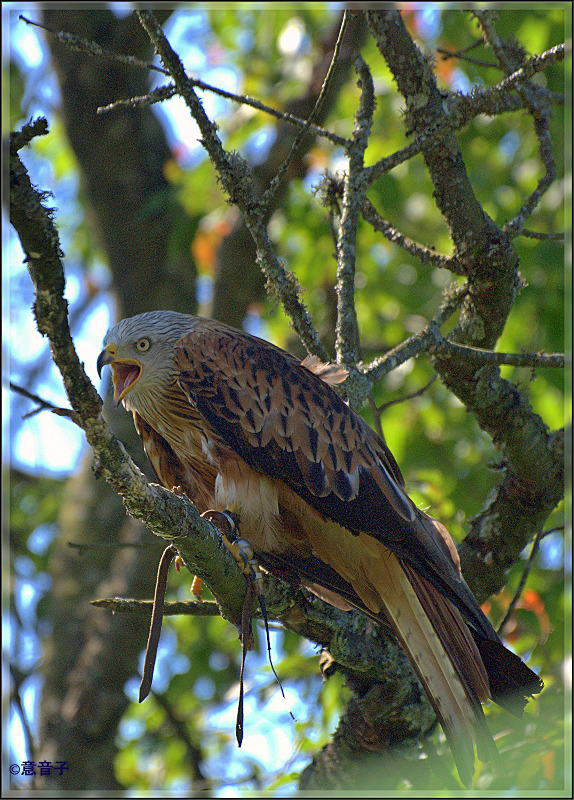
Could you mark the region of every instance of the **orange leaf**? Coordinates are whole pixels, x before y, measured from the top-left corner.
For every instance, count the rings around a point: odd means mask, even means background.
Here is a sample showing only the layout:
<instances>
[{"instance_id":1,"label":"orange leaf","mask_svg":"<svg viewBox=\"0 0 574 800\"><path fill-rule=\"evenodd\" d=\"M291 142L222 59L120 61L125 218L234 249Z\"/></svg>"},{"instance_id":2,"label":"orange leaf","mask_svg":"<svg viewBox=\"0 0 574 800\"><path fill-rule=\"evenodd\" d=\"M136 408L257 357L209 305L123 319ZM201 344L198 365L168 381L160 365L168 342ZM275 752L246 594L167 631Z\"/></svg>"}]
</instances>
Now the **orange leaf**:
<instances>
[{"instance_id":1,"label":"orange leaf","mask_svg":"<svg viewBox=\"0 0 574 800\"><path fill-rule=\"evenodd\" d=\"M542 756L544 767L544 776L546 780L550 781L554 778L555 768L555 752L551 750L546 752Z\"/></svg>"}]
</instances>

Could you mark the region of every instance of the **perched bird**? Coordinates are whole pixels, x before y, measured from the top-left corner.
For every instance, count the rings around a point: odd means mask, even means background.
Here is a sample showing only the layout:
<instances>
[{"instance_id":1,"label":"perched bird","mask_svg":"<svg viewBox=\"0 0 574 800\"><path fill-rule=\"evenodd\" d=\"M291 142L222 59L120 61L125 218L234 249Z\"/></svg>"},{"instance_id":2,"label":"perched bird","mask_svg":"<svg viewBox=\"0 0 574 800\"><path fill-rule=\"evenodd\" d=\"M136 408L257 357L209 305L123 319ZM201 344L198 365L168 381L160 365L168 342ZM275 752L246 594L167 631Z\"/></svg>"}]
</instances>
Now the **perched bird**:
<instances>
[{"instance_id":1,"label":"perched bird","mask_svg":"<svg viewBox=\"0 0 574 800\"><path fill-rule=\"evenodd\" d=\"M330 387L345 380L345 371L311 357L301 361L268 342L209 319L160 310L122 320L108 331L97 363L99 375L104 365L113 367L114 399L131 412L146 452L161 482L168 488L180 486L202 512L211 509L232 511L239 516L241 536L249 541L263 567L283 578L298 582L329 603L345 610L356 608L395 632L419 677L445 731L463 781L468 783L474 771L474 742L481 757L491 757L495 749L484 719L481 703L490 699L519 714L529 696L541 691L543 683L515 654L505 648L462 577L457 550L445 526L417 508L407 494L399 467L383 440Z\"/></svg>"}]
</instances>

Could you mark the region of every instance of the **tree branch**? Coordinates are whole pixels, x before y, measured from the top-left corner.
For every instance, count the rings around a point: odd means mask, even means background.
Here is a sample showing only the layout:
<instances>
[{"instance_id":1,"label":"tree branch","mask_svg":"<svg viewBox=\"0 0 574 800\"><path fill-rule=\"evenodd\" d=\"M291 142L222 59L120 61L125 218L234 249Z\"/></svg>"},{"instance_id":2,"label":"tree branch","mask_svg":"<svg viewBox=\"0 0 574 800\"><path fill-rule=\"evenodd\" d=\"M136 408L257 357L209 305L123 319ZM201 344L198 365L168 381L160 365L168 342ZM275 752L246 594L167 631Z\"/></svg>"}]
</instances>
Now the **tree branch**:
<instances>
[{"instance_id":1,"label":"tree branch","mask_svg":"<svg viewBox=\"0 0 574 800\"><path fill-rule=\"evenodd\" d=\"M173 542L192 571L204 578L221 605L224 617L240 620L245 581L214 526L200 516L194 505L185 497L176 495L155 484L150 484L128 455L123 446L109 431L101 415L102 401L88 378L76 353L69 329L67 315L67 303L64 298L65 281L59 237L53 222L53 212L42 205L43 196L32 187L26 170L15 151L10 157L10 219L20 238L36 293L34 308L38 329L49 338L53 360L61 372L70 403L97 457L99 472L123 499L127 512L143 522L157 535ZM20 141L31 138L29 126L25 126Z\"/></svg>"},{"instance_id":2,"label":"tree branch","mask_svg":"<svg viewBox=\"0 0 574 800\"><path fill-rule=\"evenodd\" d=\"M518 235L524 226L526 219L530 216L555 178L555 165L549 128L551 110L545 94L538 91L538 87L533 84L524 82L534 73L548 64L564 58L565 45L558 45L540 56L529 60L528 65L519 63L525 59L522 52L518 52L515 44L505 45L498 35L494 26L494 15L492 11L477 9L474 13L483 29L485 39L496 55L509 80L514 78L514 83L525 84L517 86L517 90L523 99L534 119L534 125L539 144L540 157L545 169L545 173L538 183L537 187L526 201L515 218L507 223L504 228L505 232L512 236Z\"/></svg>"},{"instance_id":3,"label":"tree branch","mask_svg":"<svg viewBox=\"0 0 574 800\"><path fill-rule=\"evenodd\" d=\"M288 112L279 110L247 95L243 95L227 91L190 76L189 80L194 87L204 91L208 91L242 105L246 105L263 112L277 119L298 127L346 148L351 141L318 125L300 118ZM105 106L99 106L96 113L101 114L109 113L121 108L133 108L144 105L150 105L167 100L179 93L175 84L171 83L152 90L147 94L123 99L119 99Z\"/></svg>"},{"instance_id":4,"label":"tree branch","mask_svg":"<svg viewBox=\"0 0 574 800\"><path fill-rule=\"evenodd\" d=\"M330 64L315 104L306 122L293 141L290 151L278 169L265 192L262 198L262 204L269 209L274 203L280 186L304 137L309 131L314 120L318 118L333 77L348 21L348 12L344 10L342 21Z\"/></svg>"},{"instance_id":5,"label":"tree branch","mask_svg":"<svg viewBox=\"0 0 574 800\"><path fill-rule=\"evenodd\" d=\"M179 57L172 49L153 13L149 11L137 11L138 16L166 68L171 74L179 93L185 101L202 134L202 143L208 153L231 203L237 204L243 215L246 224L256 244L258 263L283 304L286 312L309 352L324 360L328 360L328 356L315 330L309 313L299 298L300 288L294 274L287 271L276 255L265 224L265 210L255 195L252 173L244 160L237 154L228 154L223 147L215 126L207 116L184 69Z\"/></svg>"},{"instance_id":6,"label":"tree branch","mask_svg":"<svg viewBox=\"0 0 574 800\"><path fill-rule=\"evenodd\" d=\"M345 178L342 201L342 211L337 233L337 281L336 286L337 300L336 350L338 363L342 363L348 368L355 367L359 357L359 337L355 306L355 291L354 287L357 231L360 213L367 187L364 166L364 156L368 143L375 106L374 89L370 71L361 57L357 56L355 68L359 77L358 85L361 89L361 99L355 118L355 126L353 134L353 143L348 149L349 162L348 173Z\"/></svg>"}]
</instances>

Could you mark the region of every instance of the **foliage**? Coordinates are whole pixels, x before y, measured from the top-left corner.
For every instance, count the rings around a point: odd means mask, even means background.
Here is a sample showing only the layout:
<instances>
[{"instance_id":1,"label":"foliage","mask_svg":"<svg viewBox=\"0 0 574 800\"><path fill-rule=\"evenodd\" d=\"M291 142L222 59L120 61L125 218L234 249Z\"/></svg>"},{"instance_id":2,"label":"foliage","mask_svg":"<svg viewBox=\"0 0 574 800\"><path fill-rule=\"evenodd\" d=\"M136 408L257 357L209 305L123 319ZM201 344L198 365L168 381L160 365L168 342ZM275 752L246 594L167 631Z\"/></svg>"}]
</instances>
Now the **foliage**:
<instances>
[{"instance_id":1,"label":"foliage","mask_svg":"<svg viewBox=\"0 0 574 800\"><path fill-rule=\"evenodd\" d=\"M274 661L288 697L283 701L267 664L264 643L248 660L247 743L238 755L232 738L240 653L234 628L220 619L183 617L166 620L154 686L164 705L152 696L143 706L132 703L120 726L116 777L131 792L190 788L195 746L202 751L203 774L217 794L265 789L277 796L294 790L298 775L311 755L327 743L349 695L340 676L330 677L320 689L315 648L288 632L273 634ZM496 776L483 764L475 786L496 791L558 791L563 784L563 674L567 645L562 624L567 611L560 532L544 540L507 634L512 646L542 673L547 689L518 722L494 706L487 714L504 762L503 774ZM458 541L499 480L500 460L492 442L457 399L437 381L422 395L387 408L381 417L385 435L417 503L443 520ZM204 50L205 65L215 77L218 68L233 74L240 91L282 109L297 93L320 53L321 33L337 19L333 4L307 4L298 9L264 10L237 4L220 9L176 11L169 25L178 25L181 56ZM356 300L365 363L422 329L436 312L451 274L422 263L362 222L358 236ZM270 230L278 251L303 286L304 299L324 340L333 342L335 264L329 218L318 189L324 169L334 174L345 167L340 148L318 137L305 158L305 175L291 179L285 198L270 220ZM476 195L498 225L514 216L542 174L531 118L519 111L493 117L479 116L457 134ZM564 349L563 243L522 237L515 240L524 282L497 348L502 352L555 352ZM192 247L204 287L212 288L219 244L231 228L224 196L210 163L197 151L192 167L177 164L178 144L164 171L172 191L149 202L174 204L174 247ZM407 235L449 256L449 233L432 199L433 188L420 153L382 177L368 195L383 216ZM464 60L441 60L436 48L458 50L477 38L477 26L470 14L455 10L433 11L434 31L429 29L430 10L404 12L411 30L435 56L440 85L445 91L499 81L500 71ZM50 544L40 556L29 543L47 526L56 525L62 484L34 474L11 479L11 526L13 559L28 559L31 580L46 574ZM366 161L372 163L409 143L394 82L371 37L361 51L373 74L378 99ZM231 101L217 101L217 120L226 145L256 163L267 158L274 144L270 118ZM553 7L503 10L496 25L501 36L514 35L531 54L539 53L562 40L565 9ZM564 424L563 377L559 370L503 367L501 372L527 394L534 409L552 430ZM100 303L110 303L101 285L90 289L90 269L97 246L90 222L62 207L57 221L72 217L66 255L84 266L82 291L96 293ZM423 356L390 373L375 387L376 405L418 391L434 375L430 360ZM433 739L451 776L432 775L424 763L413 762L412 774L372 778L378 788L418 791L458 784L439 733ZM34 158L51 160L55 185L70 178L77 169L52 108L51 136L33 144ZM564 229L563 179L557 179L527 224L534 230L551 233ZM293 334L275 300L268 298L249 309L265 334L282 346L293 347ZM25 62L13 63L10 104L14 126L38 107ZM339 135L351 135L359 93L353 76L345 83L325 125ZM493 620L502 618L523 572L527 551L509 572L506 589L490 601ZM551 131L559 175L563 167L563 107L554 105ZM557 63L538 75L539 83L554 92L564 91L562 69ZM170 593L188 599L189 575L170 575ZM546 527L564 525L564 507L556 508ZM490 50L479 46L470 55L491 62ZM30 617L37 636L48 620ZM174 719L184 724L188 739L178 736ZM37 583L36 590L41 597L50 587ZM80 190L73 202L82 204L85 198ZM372 408L363 414L374 424Z\"/></svg>"}]
</instances>

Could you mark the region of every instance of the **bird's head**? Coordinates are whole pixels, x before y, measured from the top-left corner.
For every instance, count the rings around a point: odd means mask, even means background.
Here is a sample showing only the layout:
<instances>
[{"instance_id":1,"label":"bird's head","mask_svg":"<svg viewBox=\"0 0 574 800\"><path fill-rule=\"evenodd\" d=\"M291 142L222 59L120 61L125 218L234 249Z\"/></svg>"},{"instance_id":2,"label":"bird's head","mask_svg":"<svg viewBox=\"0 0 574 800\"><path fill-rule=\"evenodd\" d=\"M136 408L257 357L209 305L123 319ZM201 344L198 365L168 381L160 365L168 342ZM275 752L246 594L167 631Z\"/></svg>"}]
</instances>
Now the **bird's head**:
<instances>
[{"instance_id":1,"label":"bird's head","mask_svg":"<svg viewBox=\"0 0 574 800\"><path fill-rule=\"evenodd\" d=\"M162 389L173 379L175 372L174 358L176 345L179 339L194 328L196 317L169 311L155 311L141 314L122 320L109 330L104 339L104 348L97 358L97 369L100 376L104 365L110 365L113 371L114 399L117 405L122 401L127 408L137 408L139 399L160 394Z\"/></svg>"}]
</instances>

